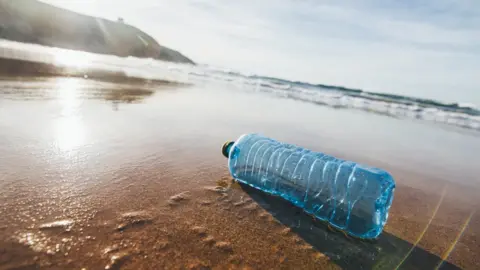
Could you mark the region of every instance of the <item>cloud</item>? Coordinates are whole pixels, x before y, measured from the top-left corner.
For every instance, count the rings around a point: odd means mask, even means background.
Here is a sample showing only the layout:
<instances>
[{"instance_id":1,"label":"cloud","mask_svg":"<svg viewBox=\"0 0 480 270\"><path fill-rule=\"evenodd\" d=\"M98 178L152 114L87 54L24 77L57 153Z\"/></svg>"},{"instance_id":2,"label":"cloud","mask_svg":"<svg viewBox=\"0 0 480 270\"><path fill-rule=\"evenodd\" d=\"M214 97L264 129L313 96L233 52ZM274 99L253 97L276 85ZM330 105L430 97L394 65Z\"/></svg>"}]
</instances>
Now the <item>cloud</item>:
<instances>
[{"instance_id":1,"label":"cloud","mask_svg":"<svg viewBox=\"0 0 480 270\"><path fill-rule=\"evenodd\" d=\"M382 92L387 92L439 99L445 101L459 101L480 104L480 82L477 78L480 67L480 2L473 0L383 1L377 0L316 1L310 0L274 0L254 1L189 0L175 1L137 0L133 2L125 0L62 0L49 0L48 2L82 12L114 19L119 16L156 37L159 42L179 50L199 62L246 72L311 82L340 85Z\"/></svg>"}]
</instances>

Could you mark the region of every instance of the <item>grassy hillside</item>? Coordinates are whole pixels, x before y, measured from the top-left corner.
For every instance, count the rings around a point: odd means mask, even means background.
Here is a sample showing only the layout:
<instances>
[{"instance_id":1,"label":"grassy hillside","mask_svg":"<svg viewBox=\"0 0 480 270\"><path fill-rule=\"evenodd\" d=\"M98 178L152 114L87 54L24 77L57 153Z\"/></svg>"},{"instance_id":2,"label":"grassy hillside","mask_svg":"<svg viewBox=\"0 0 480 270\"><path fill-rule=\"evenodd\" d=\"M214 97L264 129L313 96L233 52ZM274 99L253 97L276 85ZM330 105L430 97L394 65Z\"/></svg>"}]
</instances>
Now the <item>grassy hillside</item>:
<instances>
[{"instance_id":1,"label":"grassy hillside","mask_svg":"<svg viewBox=\"0 0 480 270\"><path fill-rule=\"evenodd\" d=\"M147 34L136 28L127 24L88 16L52 6L36 0L0 0L0 38L16 41L90 52L102 54L110 54L124 57L129 56L158 59L168 61L186 63L193 63L193 61L176 51L160 45L157 41Z\"/></svg>"}]
</instances>

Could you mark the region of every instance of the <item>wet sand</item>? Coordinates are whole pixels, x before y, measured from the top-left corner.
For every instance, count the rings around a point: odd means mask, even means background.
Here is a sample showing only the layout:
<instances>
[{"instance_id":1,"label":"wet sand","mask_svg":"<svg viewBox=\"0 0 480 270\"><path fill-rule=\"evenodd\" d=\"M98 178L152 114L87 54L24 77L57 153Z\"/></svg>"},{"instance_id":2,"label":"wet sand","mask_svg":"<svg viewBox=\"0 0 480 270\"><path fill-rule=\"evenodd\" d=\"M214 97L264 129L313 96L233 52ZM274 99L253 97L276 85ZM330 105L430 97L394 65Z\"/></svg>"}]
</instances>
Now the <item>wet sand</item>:
<instances>
[{"instance_id":1,"label":"wet sand","mask_svg":"<svg viewBox=\"0 0 480 270\"><path fill-rule=\"evenodd\" d=\"M188 86L148 83L135 83L60 77L5 79L0 80L0 232L0 269L340 269L480 269L479 253L480 217L478 213L480 184L477 153L480 148L480 137L476 134L355 111L337 110L269 96L243 89L227 89L221 85ZM314 220L286 202L232 182L220 151L222 143L249 132L257 132L316 150L389 170L399 184L384 233L373 243L350 239Z\"/></svg>"}]
</instances>

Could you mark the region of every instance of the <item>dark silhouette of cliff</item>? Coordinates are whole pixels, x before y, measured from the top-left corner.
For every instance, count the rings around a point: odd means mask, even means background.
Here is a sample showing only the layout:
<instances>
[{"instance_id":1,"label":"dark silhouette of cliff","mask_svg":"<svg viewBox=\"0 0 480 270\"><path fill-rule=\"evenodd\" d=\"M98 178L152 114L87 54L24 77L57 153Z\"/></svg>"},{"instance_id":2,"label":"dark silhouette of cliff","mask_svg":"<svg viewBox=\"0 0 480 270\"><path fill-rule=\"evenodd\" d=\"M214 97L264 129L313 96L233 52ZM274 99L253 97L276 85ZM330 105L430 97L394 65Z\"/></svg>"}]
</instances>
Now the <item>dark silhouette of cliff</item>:
<instances>
[{"instance_id":1,"label":"dark silhouette of cliff","mask_svg":"<svg viewBox=\"0 0 480 270\"><path fill-rule=\"evenodd\" d=\"M53 6L36 0L0 0L0 38L21 42L84 51L101 54L109 54L123 57L130 56L145 58L151 58L168 61L193 64L193 61L176 51L160 45L155 39L140 30L121 21L112 21L84 15Z\"/></svg>"}]
</instances>

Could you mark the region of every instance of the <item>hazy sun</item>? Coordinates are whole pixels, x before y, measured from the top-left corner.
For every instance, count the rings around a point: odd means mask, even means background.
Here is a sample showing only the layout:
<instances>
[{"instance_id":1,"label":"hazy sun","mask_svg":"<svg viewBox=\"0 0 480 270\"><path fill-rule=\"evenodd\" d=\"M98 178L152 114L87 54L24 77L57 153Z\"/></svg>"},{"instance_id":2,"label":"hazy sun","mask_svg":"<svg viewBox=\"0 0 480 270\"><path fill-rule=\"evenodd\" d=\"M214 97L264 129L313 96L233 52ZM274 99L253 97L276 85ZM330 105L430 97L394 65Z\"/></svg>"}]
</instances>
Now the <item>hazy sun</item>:
<instances>
[{"instance_id":1,"label":"hazy sun","mask_svg":"<svg viewBox=\"0 0 480 270\"><path fill-rule=\"evenodd\" d=\"M90 59L89 55L83 52L72 51L64 50L58 50L55 54L55 63L59 65L72 67L79 68L84 68L88 67L90 63Z\"/></svg>"}]
</instances>

